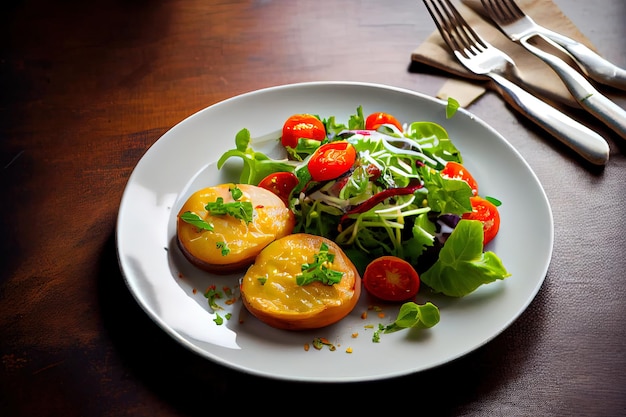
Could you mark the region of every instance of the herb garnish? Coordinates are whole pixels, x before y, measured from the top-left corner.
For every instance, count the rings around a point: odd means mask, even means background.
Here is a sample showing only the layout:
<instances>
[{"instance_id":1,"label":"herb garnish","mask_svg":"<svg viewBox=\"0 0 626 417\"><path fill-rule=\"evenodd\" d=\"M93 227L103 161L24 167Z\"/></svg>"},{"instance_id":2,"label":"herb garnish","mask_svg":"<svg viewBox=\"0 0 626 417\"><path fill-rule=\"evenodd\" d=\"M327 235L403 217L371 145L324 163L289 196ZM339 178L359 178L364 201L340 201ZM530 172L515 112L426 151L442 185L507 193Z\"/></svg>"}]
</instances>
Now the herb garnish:
<instances>
[{"instance_id":1,"label":"herb garnish","mask_svg":"<svg viewBox=\"0 0 626 417\"><path fill-rule=\"evenodd\" d=\"M180 219L192 225L204 230L210 231L214 231L213 225L204 220L197 214L190 211L187 211L180 216Z\"/></svg>"},{"instance_id":2,"label":"herb garnish","mask_svg":"<svg viewBox=\"0 0 626 417\"><path fill-rule=\"evenodd\" d=\"M221 242L217 242L216 245L217 249L221 249L221 252L222 256L226 256L230 253L230 249L227 244L226 242L220 241Z\"/></svg>"},{"instance_id":3,"label":"herb garnish","mask_svg":"<svg viewBox=\"0 0 626 417\"><path fill-rule=\"evenodd\" d=\"M219 310L223 308L215 302L217 301L215 300L223 298L222 297L222 295L220 291L216 289L216 285L210 285L207 289L204 294L205 298L207 298L209 306L212 310Z\"/></svg>"},{"instance_id":4,"label":"herb garnish","mask_svg":"<svg viewBox=\"0 0 626 417\"><path fill-rule=\"evenodd\" d=\"M243 196L243 192L236 185L230 189L231 195L235 201L230 203L224 203L224 199L222 197L218 197L216 201L207 203L205 209L214 215L229 215L242 220L249 224L253 219L253 207L251 202L245 202L237 201Z\"/></svg>"},{"instance_id":5,"label":"herb garnish","mask_svg":"<svg viewBox=\"0 0 626 417\"><path fill-rule=\"evenodd\" d=\"M253 207L251 202L247 202L237 201L242 197L243 193L236 185L230 189L232 197L235 201L230 203L224 203L223 197L218 197L215 202L210 202L205 205L205 209L212 215L228 215L243 220L247 223L253 222ZM182 220L203 230L213 231L214 227L195 213L188 211L179 216ZM222 248L222 255L227 255L229 251L225 244L218 248Z\"/></svg>"},{"instance_id":6,"label":"herb garnish","mask_svg":"<svg viewBox=\"0 0 626 417\"><path fill-rule=\"evenodd\" d=\"M237 201L228 203L224 203L224 199L222 197L218 197L216 201L207 203L205 209L213 215L228 215L243 220L247 223L253 222L253 207L251 202L243 202Z\"/></svg>"},{"instance_id":7,"label":"herb garnish","mask_svg":"<svg viewBox=\"0 0 626 417\"><path fill-rule=\"evenodd\" d=\"M213 321L218 325L222 325L223 323L223 318L217 313L214 315L216 316L214 320Z\"/></svg>"},{"instance_id":8,"label":"herb garnish","mask_svg":"<svg viewBox=\"0 0 626 417\"><path fill-rule=\"evenodd\" d=\"M319 281L327 285L332 285L340 282L343 276L343 272L330 269L329 267L333 262L336 255L329 253L329 248L327 244L323 242L318 253L314 255L314 262L310 264L306 263L301 265L302 274L296 276L296 283L299 285L306 285L315 281Z\"/></svg>"}]
</instances>

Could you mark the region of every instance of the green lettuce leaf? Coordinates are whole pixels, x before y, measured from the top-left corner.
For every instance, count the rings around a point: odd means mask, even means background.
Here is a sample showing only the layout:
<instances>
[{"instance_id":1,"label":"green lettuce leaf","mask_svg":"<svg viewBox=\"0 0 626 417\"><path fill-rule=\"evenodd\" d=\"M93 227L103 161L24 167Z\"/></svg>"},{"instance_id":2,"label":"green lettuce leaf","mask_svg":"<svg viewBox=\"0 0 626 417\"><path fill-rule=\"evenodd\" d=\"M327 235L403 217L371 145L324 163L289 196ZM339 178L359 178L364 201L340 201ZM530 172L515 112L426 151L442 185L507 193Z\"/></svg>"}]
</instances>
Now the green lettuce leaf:
<instances>
[{"instance_id":1,"label":"green lettuce leaf","mask_svg":"<svg viewBox=\"0 0 626 417\"><path fill-rule=\"evenodd\" d=\"M454 161L462 163L462 157L460 152L450 139L446 130L440 125L434 122L421 121L415 122L408 125L405 135L413 139L421 146L423 151L428 153L432 157L439 161L440 165L437 169L442 169L446 161Z\"/></svg>"},{"instance_id":2,"label":"green lettuce leaf","mask_svg":"<svg viewBox=\"0 0 626 417\"><path fill-rule=\"evenodd\" d=\"M454 297L462 297L476 290L479 286L503 279L511 275L505 268L501 260L491 251L483 252L483 230L481 221L462 219L457 225L442 248L438 259L433 266L420 276L422 282L437 292Z\"/></svg>"},{"instance_id":3,"label":"green lettuce leaf","mask_svg":"<svg viewBox=\"0 0 626 417\"><path fill-rule=\"evenodd\" d=\"M397 317L394 322L386 326L383 333L391 333L408 328L417 328L421 329L430 328L436 325L440 320L440 312L437 306L429 302L421 305L411 301L405 303L401 306Z\"/></svg>"},{"instance_id":4,"label":"green lettuce leaf","mask_svg":"<svg viewBox=\"0 0 626 417\"><path fill-rule=\"evenodd\" d=\"M294 172L294 164L290 163L286 160L273 160L266 155L260 152L256 152L250 145L251 136L249 130L244 128L238 132L235 139L236 149L232 149L224 153L217 162L218 169L221 169L227 160L232 157L240 157L244 163L240 176L239 183L256 185L268 175L277 172Z\"/></svg>"},{"instance_id":5,"label":"green lettuce leaf","mask_svg":"<svg viewBox=\"0 0 626 417\"><path fill-rule=\"evenodd\" d=\"M424 166L421 170L424 186L428 192L427 197L428 203L432 210L440 213L461 215L472 210L470 198L473 194L471 188L468 183L460 179L450 178L443 177L440 172Z\"/></svg>"}]
</instances>

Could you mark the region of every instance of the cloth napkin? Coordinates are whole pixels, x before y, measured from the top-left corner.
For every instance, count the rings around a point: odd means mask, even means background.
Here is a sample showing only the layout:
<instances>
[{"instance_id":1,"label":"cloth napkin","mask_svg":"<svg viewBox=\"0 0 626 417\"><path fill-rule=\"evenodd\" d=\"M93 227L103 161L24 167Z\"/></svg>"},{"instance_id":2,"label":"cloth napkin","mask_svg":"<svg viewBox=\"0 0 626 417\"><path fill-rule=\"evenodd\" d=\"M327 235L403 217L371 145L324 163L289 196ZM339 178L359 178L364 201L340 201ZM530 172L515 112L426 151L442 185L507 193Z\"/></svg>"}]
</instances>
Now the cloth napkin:
<instances>
[{"instance_id":1,"label":"cloth napkin","mask_svg":"<svg viewBox=\"0 0 626 417\"><path fill-rule=\"evenodd\" d=\"M484 11L480 0L461 0L453 3L470 26L482 37L496 47L504 51L511 57L518 67L524 86L540 97L558 106L563 105L575 108L581 108L560 79L548 65L521 46L507 38L490 20ZM437 94L437 97L444 99L451 97L457 100L461 106L466 107L479 97L489 88L494 88L493 84L467 71L456 59L442 39L439 31L435 30L427 39L412 52L412 61L442 70L457 77L447 80ZM552 0L515 0L519 7L538 24L579 41L591 49L596 50L590 42L562 12ZM549 52L555 52L575 66L570 59L553 49Z\"/></svg>"}]
</instances>

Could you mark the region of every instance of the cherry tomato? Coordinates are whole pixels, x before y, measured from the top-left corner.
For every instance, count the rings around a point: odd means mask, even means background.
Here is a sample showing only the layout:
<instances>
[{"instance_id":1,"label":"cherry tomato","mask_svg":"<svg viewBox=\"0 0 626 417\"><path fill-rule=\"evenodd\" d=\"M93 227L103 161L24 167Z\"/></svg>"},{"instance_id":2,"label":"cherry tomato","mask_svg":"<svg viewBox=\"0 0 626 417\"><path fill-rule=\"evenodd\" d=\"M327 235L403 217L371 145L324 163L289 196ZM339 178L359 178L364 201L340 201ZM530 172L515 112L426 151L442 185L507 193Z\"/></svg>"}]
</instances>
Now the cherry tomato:
<instances>
[{"instance_id":1,"label":"cherry tomato","mask_svg":"<svg viewBox=\"0 0 626 417\"><path fill-rule=\"evenodd\" d=\"M292 190L295 188L299 181L295 174L288 172L277 172L268 175L259 182L258 186L271 191L282 199L288 207L289 205L289 198Z\"/></svg>"},{"instance_id":2,"label":"cherry tomato","mask_svg":"<svg viewBox=\"0 0 626 417\"><path fill-rule=\"evenodd\" d=\"M391 124L395 126L400 130L403 131L402 125L395 117L387 113L381 112L371 114L366 118L365 125L365 130L377 130L381 125L386 124Z\"/></svg>"},{"instance_id":3,"label":"cherry tomato","mask_svg":"<svg viewBox=\"0 0 626 417\"><path fill-rule=\"evenodd\" d=\"M470 198L473 210L472 212L463 214L462 219L478 220L483 223L484 237L483 245L485 245L491 241L498 233L500 225L500 216L497 207L489 201L479 196L474 196Z\"/></svg>"},{"instance_id":4,"label":"cherry tomato","mask_svg":"<svg viewBox=\"0 0 626 417\"><path fill-rule=\"evenodd\" d=\"M353 145L345 141L336 141L327 143L319 147L312 155L308 163L308 167L311 177L315 181L325 181L337 178L348 171L354 165L356 158L356 150Z\"/></svg>"},{"instance_id":5,"label":"cherry tomato","mask_svg":"<svg viewBox=\"0 0 626 417\"><path fill-rule=\"evenodd\" d=\"M281 142L283 146L287 147L296 148L299 138L313 139L321 141L325 139L326 135L325 127L322 121L313 115L309 114L294 114L287 119L283 126L282 133Z\"/></svg>"},{"instance_id":6,"label":"cherry tomato","mask_svg":"<svg viewBox=\"0 0 626 417\"><path fill-rule=\"evenodd\" d=\"M471 189L474 196L478 195L478 183L467 169L461 164L453 161L449 161L441 172L442 176L449 178L454 178L463 180L468 183Z\"/></svg>"},{"instance_id":7,"label":"cherry tomato","mask_svg":"<svg viewBox=\"0 0 626 417\"><path fill-rule=\"evenodd\" d=\"M372 295L382 300L396 302L405 301L415 296L419 290L420 286L420 281L418 273L410 263L398 257L389 255L377 258L369 263L363 275L362 281L365 288Z\"/></svg>"}]
</instances>

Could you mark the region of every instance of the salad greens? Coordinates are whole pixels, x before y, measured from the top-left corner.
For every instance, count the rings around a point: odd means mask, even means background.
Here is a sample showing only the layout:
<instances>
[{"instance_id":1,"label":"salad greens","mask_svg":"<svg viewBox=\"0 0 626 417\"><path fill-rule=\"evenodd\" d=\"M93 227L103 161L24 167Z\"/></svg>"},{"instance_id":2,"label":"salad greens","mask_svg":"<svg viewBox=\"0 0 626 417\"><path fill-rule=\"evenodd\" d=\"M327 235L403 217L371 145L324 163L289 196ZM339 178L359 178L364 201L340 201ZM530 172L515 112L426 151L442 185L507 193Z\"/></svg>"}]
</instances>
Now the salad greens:
<instances>
[{"instance_id":1,"label":"salad greens","mask_svg":"<svg viewBox=\"0 0 626 417\"><path fill-rule=\"evenodd\" d=\"M491 251L484 252L482 243L483 231L481 222L476 220L460 220L440 251L438 259L433 266L419 277L423 282L434 290L449 296L460 297L470 293L480 286L510 276L499 258Z\"/></svg>"},{"instance_id":2,"label":"salad greens","mask_svg":"<svg viewBox=\"0 0 626 417\"><path fill-rule=\"evenodd\" d=\"M460 103L455 99L451 97L448 97L447 101L446 112L446 118L451 118L456 112L460 106Z\"/></svg>"},{"instance_id":3,"label":"salad greens","mask_svg":"<svg viewBox=\"0 0 626 417\"><path fill-rule=\"evenodd\" d=\"M493 252L483 252L482 224L478 221L462 219L463 214L472 211L470 186L463 180L444 176L440 173L448 161L463 162L461 154L441 125L426 120L405 124L402 130L388 123L375 130L365 130L363 111L360 105L345 125L334 118L322 119L328 136L323 141L300 139L296 147L286 149L283 157L276 160L257 150L248 130L243 128L236 136L236 148L223 153L216 166L221 169L230 158L242 158L243 164L239 182L256 185L268 175L279 172L294 172L299 182L289 196L289 206L296 216L295 231L327 237L341 246L362 274L369 260L384 255L393 255L405 259L415 266L423 282L434 291L455 297L467 295L483 284L506 278L510 275ZM333 180L318 182L312 180L307 162L311 154L322 144L340 140L349 142L357 150L357 161L347 173ZM398 321L396 326L404 327L408 320L417 320L420 312L404 306L406 319ZM459 105L449 101L446 115L451 117ZM452 226L443 220L454 219Z\"/></svg>"},{"instance_id":4,"label":"salad greens","mask_svg":"<svg viewBox=\"0 0 626 417\"><path fill-rule=\"evenodd\" d=\"M293 164L285 160L274 160L260 152L256 152L251 146L251 136L249 130L244 128L237 133L235 140L236 148L228 151L222 155L217 164L220 170L228 158L235 157L240 157L244 162L239 181L240 183L257 185L263 178L272 173L284 171L292 172L294 168Z\"/></svg>"},{"instance_id":5,"label":"salad greens","mask_svg":"<svg viewBox=\"0 0 626 417\"><path fill-rule=\"evenodd\" d=\"M394 322L384 327L384 333L391 333L408 328L416 328L421 329L433 327L440 321L440 313L438 308L430 302L420 305L414 302L406 302L401 306L397 317Z\"/></svg>"}]
</instances>

